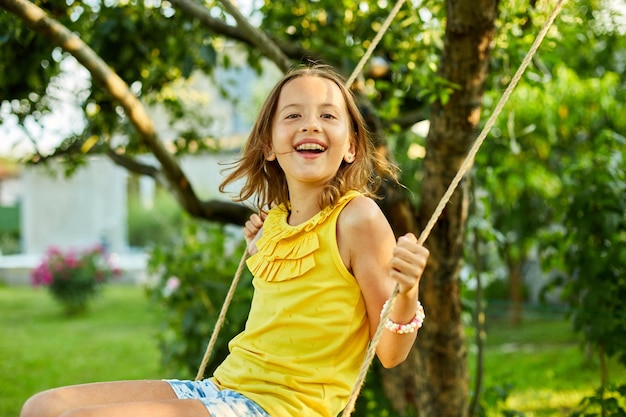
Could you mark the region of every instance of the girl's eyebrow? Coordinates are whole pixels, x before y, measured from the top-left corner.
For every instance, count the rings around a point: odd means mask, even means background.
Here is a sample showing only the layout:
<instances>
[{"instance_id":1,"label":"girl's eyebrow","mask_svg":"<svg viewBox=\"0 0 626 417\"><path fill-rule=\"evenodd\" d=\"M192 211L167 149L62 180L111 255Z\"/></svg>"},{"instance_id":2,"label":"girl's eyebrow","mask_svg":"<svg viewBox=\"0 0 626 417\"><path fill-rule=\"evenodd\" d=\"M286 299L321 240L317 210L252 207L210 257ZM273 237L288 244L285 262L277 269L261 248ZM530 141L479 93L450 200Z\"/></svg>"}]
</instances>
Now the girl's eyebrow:
<instances>
[{"instance_id":1,"label":"girl's eyebrow","mask_svg":"<svg viewBox=\"0 0 626 417\"><path fill-rule=\"evenodd\" d=\"M291 108L299 108L305 105L298 103L290 103L278 108L279 111L282 111L287 110ZM322 104L318 106L324 108L330 107L335 109L339 109L340 107L333 103L322 103Z\"/></svg>"}]
</instances>

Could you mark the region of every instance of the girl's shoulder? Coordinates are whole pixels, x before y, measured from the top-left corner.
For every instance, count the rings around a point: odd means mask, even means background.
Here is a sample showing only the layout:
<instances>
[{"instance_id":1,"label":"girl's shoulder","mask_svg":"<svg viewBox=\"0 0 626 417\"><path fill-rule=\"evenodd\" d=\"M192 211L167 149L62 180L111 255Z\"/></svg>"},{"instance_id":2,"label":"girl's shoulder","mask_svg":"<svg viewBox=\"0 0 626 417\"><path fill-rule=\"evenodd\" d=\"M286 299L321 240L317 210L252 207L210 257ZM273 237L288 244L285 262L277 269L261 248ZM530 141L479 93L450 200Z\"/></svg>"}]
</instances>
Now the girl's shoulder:
<instances>
[{"instance_id":1,"label":"girl's shoulder","mask_svg":"<svg viewBox=\"0 0 626 417\"><path fill-rule=\"evenodd\" d=\"M338 219L337 226L337 242L344 263L351 272L357 279L362 287L367 285L368 279L374 276L378 277L379 267L389 260L396 240L390 225L377 203L369 197L360 196L353 199L343 210ZM369 274L374 271L374 275Z\"/></svg>"},{"instance_id":2,"label":"girl's shoulder","mask_svg":"<svg viewBox=\"0 0 626 417\"><path fill-rule=\"evenodd\" d=\"M338 221L340 227L350 229L357 229L361 230L375 223L383 222L387 226L388 222L382 211L376 202L372 198L361 195L352 199L345 207L339 217Z\"/></svg>"},{"instance_id":3,"label":"girl's shoulder","mask_svg":"<svg viewBox=\"0 0 626 417\"><path fill-rule=\"evenodd\" d=\"M380 209L376 202L371 197L361 194L359 194L354 197L346 207L346 209L350 209L354 210L356 209L363 210L366 212L363 214L370 214L373 212L380 211Z\"/></svg>"}]
</instances>

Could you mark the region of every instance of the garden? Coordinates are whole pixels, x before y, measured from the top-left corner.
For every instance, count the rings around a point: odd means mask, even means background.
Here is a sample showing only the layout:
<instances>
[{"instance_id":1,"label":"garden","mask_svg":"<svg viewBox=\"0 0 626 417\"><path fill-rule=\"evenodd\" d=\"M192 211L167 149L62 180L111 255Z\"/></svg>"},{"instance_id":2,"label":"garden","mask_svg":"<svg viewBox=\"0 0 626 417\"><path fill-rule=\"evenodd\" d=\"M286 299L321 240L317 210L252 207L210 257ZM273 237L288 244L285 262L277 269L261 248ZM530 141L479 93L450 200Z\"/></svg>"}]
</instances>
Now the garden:
<instances>
[{"instance_id":1,"label":"garden","mask_svg":"<svg viewBox=\"0 0 626 417\"><path fill-rule=\"evenodd\" d=\"M419 232L472 145L479 131L490 132L472 170L460 184L427 241L432 256L421 296L433 326L424 325L413 353L420 357L408 372L385 372L374 366L362 393L357 415L392 416L390 401L407 416L448 417L488 415L625 415L626 253L626 202L624 85L624 11L616 2L599 0L482 2L478 8L473 0L410 3L379 1L341 2L257 2L248 10L232 10L230 2L140 2L31 2L24 0L0 0L0 26L7 28L0 44L0 62L24 64L4 66L1 81L0 131L5 120L21 134L4 142L13 147L26 142L29 155L19 164L42 164L62 158L67 173L75 172L94 157L105 155L130 174L152 178L175 199L174 205L199 221L243 225L251 213L247 206L210 199L182 166L183 156L237 151L275 74L308 60L330 64L343 75L357 75L353 88L379 153L398 163L406 190L384 177L380 192L381 206L397 233ZM57 267L54 250L40 270L37 288L0 288L1 353L1 414L16 415L20 403L33 392L51 386L92 380L194 375L239 255L241 248L234 248L221 231L183 230L177 211L158 210L129 223L129 246L153 248L150 267L156 286L143 288L116 284L114 270L101 276L88 272L93 264L63 253L64 267ZM251 291L249 277L244 277L206 373L226 354L226 341L243 326ZM538 263L541 289L550 281L564 296L548 305L526 296L527 265ZM0 225L0 249L6 255L21 250L16 221ZM82 124L63 117L67 130L44 129L46 120L66 105L69 97ZM479 295L480 286L502 281L508 293L500 298ZM85 292L75 294L65 272L74 271ZM160 232L172 233L175 247L155 245ZM502 93L522 74L512 96ZM516 315L499 314L497 300L508 300L502 310ZM47 146L51 133L60 137L58 144Z\"/></svg>"},{"instance_id":2,"label":"garden","mask_svg":"<svg viewBox=\"0 0 626 417\"><path fill-rule=\"evenodd\" d=\"M33 393L55 386L106 380L156 378L187 375L172 375L163 368L157 337L165 312L149 300L143 288L126 285L112 285L106 287L100 297L94 300L88 313L78 317L67 318L43 288L0 287L0 333L4 335L0 348L0 355L4 358L0 363L0 417L17 416L24 400ZM542 416L571 416L583 397L593 395L599 380L599 365L595 356L588 354L579 337L572 332L571 325L559 311L538 307L527 309L524 322L515 328L498 319L488 324L485 359L483 402L489 406L486 415L496 416L508 409L509 415ZM617 384L626 384L626 369L615 362L610 362L611 378ZM471 353L470 367L475 359ZM510 414L512 409L519 414Z\"/></svg>"}]
</instances>

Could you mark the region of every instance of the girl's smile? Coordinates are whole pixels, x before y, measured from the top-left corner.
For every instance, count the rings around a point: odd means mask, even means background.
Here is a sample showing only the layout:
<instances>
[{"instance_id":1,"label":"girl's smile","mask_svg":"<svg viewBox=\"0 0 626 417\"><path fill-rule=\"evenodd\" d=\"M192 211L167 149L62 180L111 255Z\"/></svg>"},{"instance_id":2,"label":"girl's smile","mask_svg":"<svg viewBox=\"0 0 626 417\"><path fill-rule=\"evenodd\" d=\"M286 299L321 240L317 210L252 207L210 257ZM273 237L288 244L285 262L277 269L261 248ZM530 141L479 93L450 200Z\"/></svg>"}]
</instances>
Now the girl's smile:
<instances>
[{"instance_id":1,"label":"girl's smile","mask_svg":"<svg viewBox=\"0 0 626 417\"><path fill-rule=\"evenodd\" d=\"M303 140L295 146L295 151L301 153L302 155L311 154L316 155L314 154L319 154L326 151L327 147L322 143L315 140Z\"/></svg>"}]
</instances>

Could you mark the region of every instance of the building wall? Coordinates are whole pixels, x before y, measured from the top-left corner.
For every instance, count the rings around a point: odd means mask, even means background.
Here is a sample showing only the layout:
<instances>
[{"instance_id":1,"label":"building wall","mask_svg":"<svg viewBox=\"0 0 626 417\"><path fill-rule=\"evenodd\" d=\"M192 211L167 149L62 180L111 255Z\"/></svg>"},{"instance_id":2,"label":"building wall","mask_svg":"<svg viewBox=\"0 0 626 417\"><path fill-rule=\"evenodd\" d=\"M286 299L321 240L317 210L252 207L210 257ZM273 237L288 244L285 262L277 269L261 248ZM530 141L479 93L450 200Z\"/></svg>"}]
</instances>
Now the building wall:
<instances>
[{"instance_id":1,"label":"building wall","mask_svg":"<svg viewBox=\"0 0 626 417\"><path fill-rule=\"evenodd\" d=\"M92 158L86 167L80 169L72 176L67 179L58 163L47 166L29 166L24 169L23 176L21 224L22 252L26 254L43 254L49 246L56 246L62 249L80 249L99 244L106 245L109 250L123 253L127 248L127 198L126 171L104 158Z\"/></svg>"}]
</instances>

